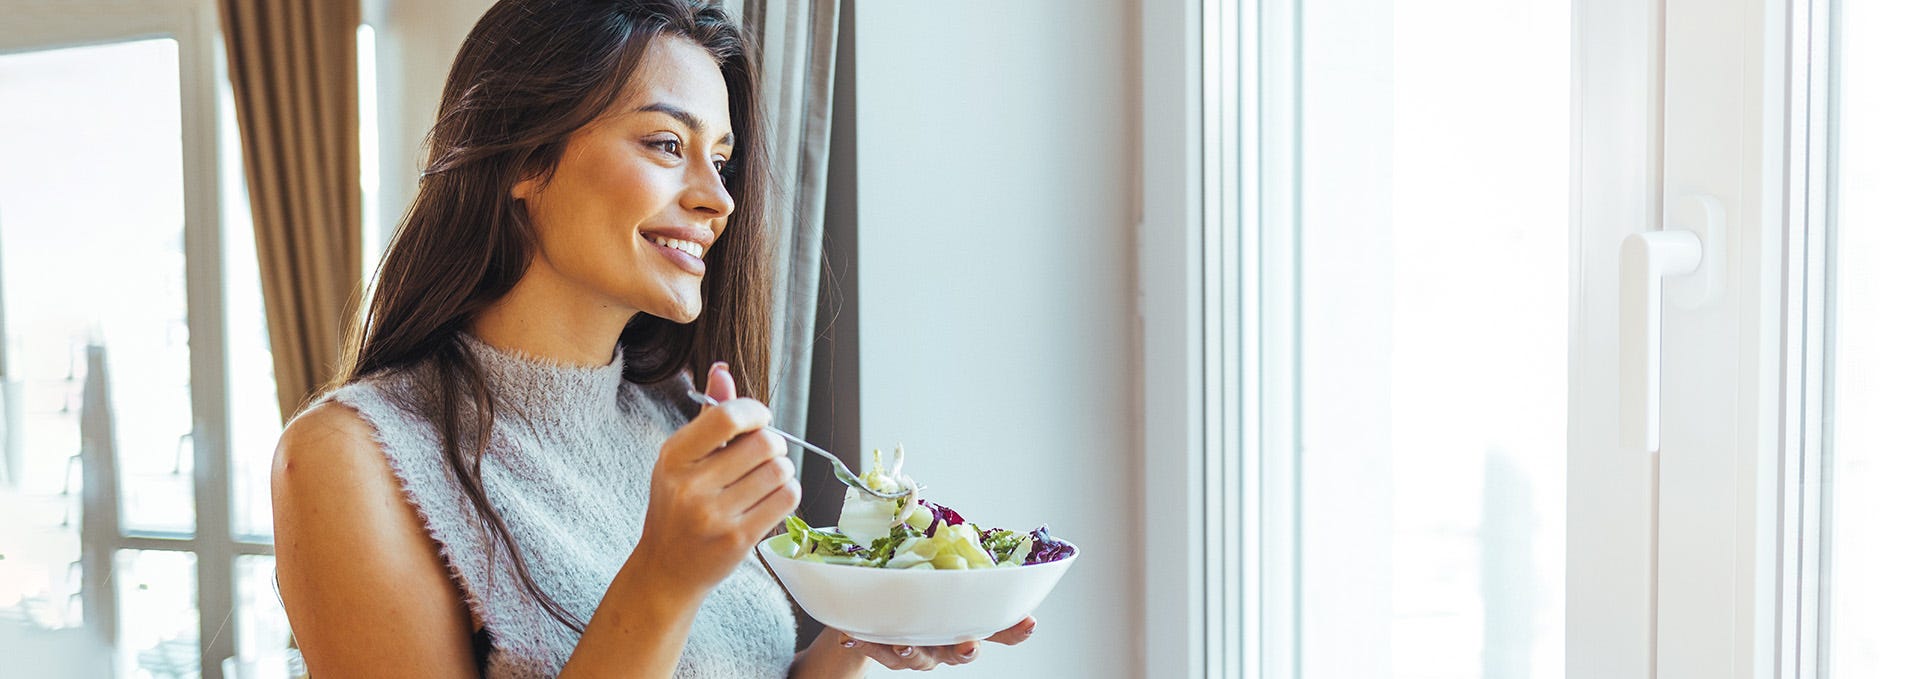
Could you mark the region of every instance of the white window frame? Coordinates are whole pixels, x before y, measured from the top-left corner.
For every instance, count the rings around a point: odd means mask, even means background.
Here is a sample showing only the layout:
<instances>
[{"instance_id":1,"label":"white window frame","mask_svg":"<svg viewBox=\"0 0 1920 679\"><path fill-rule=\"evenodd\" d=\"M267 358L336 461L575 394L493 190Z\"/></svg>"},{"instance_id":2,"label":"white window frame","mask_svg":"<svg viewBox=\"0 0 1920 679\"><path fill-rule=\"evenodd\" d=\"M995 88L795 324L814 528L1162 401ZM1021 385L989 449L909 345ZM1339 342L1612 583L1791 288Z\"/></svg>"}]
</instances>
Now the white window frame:
<instances>
[{"instance_id":1,"label":"white window frame","mask_svg":"<svg viewBox=\"0 0 1920 679\"><path fill-rule=\"evenodd\" d=\"M1830 676L1829 599L1831 495L1831 422L1834 387L1830 345L1836 323L1832 302L1836 203L1831 200L1836 182L1834 110L1836 50L1834 12L1838 0L1791 0L1788 28L1786 210L1784 227L1781 414L1778 491L1778 603L1774 620L1776 678L1813 679Z\"/></svg>"},{"instance_id":2,"label":"white window frame","mask_svg":"<svg viewBox=\"0 0 1920 679\"><path fill-rule=\"evenodd\" d=\"M1295 36L1297 2L1144 0L1141 4L1141 195L1137 242L1142 370L1142 526L1155 541L1144 557L1146 635L1144 676L1232 677L1296 675L1299 615L1265 615L1297 609L1297 440L1291 387L1296 352L1290 342L1260 344L1256 338L1293 337L1293 271L1262 271L1259 261L1293 261L1295 209L1297 43L1273 44L1272 36Z\"/></svg>"},{"instance_id":3,"label":"white window frame","mask_svg":"<svg viewBox=\"0 0 1920 679\"><path fill-rule=\"evenodd\" d=\"M217 8L208 0L3 0L0 10L8 19L0 34L0 54L165 37L176 40L180 72L187 326L192 337L189 362L193 426L195 529L192 533L122 529L117 492L87 491L82 532L91 539L84 549L101 562L82 566L105 576L97 591L99 603L87 607L88 625L115 627L113 556L122 549L194 553L202 677L219 679L226 659L235 656L235 558L242 555L272 555L271 543L259 537L236 536L233 528L226 336L219 156L220 77L225 67ZM95 470L94 478L117 475L117 470ZM95 440L109 440L111 432L90 432Z\"/></svg>"},{"instance_id":4,"label":"white window frame","mask_svg":"<svg viewBox=\"0 0 1920 679\"><path fill-rule=\"evenodd\" d=\"M1824 326L1825 226L1825 141L1808 130L1824 131L1826 20L1817 3L1795 0L1654 0L1628 2L1576 1L1576 273L1568 518L1568 676L1573 677L1817 677L1818 589L1819 529L1818 488L1821 398L1805 386L1823 384L1820 328ZM1719 284L1707 283L1712 266L1666 279L1658 348L1657 453L1621 441L1634 416L1622 412L1628 366L1606 347L1630 348L1618 330L1637 305L1620 304L1620 243L1632 234L1696 226L1683 207L1698 196L1711 196L1724 208L1724 238L1702 241L1703 261L1724 263Z\"/></svg>"},{"instance_id":5,"label":"white window frame","mask_svg":"<svg viewBox=\"0 0 1920 679\"><path fill-rule=\"evenodd\" d=\"M1627 236L1657 222L1654 198L1657 194L1657 98L1651 95L1657 61L1658 0L1631 2L1576 0L1574 7L1574 173L1570 349L1567 514L1567 676L1571 679L1610 679L1651 676L1653 668L1654 562L1653 462L1647 455L1624 452L1619 439L1620 363L1618 353L1619 246Z\"/></svg>"}]
</instances>

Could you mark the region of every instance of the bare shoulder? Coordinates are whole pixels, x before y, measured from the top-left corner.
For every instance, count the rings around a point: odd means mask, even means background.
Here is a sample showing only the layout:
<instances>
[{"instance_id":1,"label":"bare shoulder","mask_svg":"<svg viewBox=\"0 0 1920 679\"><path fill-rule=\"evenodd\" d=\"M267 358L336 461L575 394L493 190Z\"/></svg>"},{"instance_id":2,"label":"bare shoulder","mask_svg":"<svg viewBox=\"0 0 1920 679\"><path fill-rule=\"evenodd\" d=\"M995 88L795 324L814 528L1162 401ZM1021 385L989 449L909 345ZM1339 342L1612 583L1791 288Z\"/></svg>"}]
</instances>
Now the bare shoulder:
<instances>
[{"instance_id":1,"label":"bare shoulder","mask_svg":"<svg viewBox=\"0 0 1920 679\"><path fill-rule=\"evenodd\" d=\"M350 407L339 403L326 403L303 414L288 423L277 446L271 468L271 481L276 516L284 509L299 509L323 498L337 510L373 509L353 506L357 501L379 503L389 487L397 493L399 484L392 476L377 443L374 428Z\"/></svg>"},{"instance_id":2,"label":"bare shoulder","mask_svg":"<svg viewBox=\"0 0 1920 679\"><path fill-rule=\"evenodd\" d=\"M374 428L351 407L332 401L312 409L288 423L277 446L271 468L271 479L276 515L284 502L291 509L311 501L324 499L336 510L376 509L370 506L354 506L355 502L382 504L387 496L399 496L399 483L392 475L377 441ZM413 518L406 516L361 517L390 520Z\"/></svg>"},{"instance_id":3,"label":"bare shoulder","mask_svg":"<svg viewBox=\"0 0 1920 679\"><path fill-rule=\"evenodd\" d=\"M472 676L469 611L425 528L386 461L371 425L349 406L331 402L311 410L288 424L276 449L272 473L275 544L280 591L296 638L315 676L426 676L421 667L451 672L450 676Z\"/></svg>"},{"instance_id":4,"label":"bare shoulder","mask_svg":"<svg viewBox=\"0 0 1920 679\"><path fill-rule=\"evenodd\" d=\"M334 452L345 452L361 456L379 453L373 427L352 408L337 402L328 402L312 409L289 422L283 433L279 448L276 452L276 468L287 459L289 451L304 452L320 448L330 448ZM320 455L303 455L303 457L317 457Z\"/></svg>"}]
</instances>

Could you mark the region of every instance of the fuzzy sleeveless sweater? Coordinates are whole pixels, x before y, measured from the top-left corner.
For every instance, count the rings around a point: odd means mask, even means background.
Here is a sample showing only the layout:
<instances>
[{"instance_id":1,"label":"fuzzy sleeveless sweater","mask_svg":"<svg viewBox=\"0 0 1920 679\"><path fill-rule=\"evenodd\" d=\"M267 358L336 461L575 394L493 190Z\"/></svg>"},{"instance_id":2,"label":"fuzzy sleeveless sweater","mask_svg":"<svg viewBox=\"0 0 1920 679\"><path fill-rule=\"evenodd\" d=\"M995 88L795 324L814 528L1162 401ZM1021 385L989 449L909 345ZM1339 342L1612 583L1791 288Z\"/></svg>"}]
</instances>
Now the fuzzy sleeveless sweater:
<instances>
[{"instance_id":1,"label":"fuzzy sleeveless sweater","mask_svg":"<svg viewBox=\"0 0 1920 679\"><path fill-rule=\"evenodd\" d=\"M654 462L664 439L689 419L692 409L679 407L692 383L685 374L650 387L624 381L619 357L603 367L563 366L499 349L462 334L494 394L495 422L480 468L487 495L518 546L534 579L566 610L588 621L641 536ZM557 676L580 637L542 608L516 577L504 545L489 545L477 511L462 492L441 451L441 435L426 407L439 402L439 394L426 370L400 370L351 383L316 401L348 405L371 425L392 469L483 628L476 637L485 676L513 679ZM674 676L679 679L770 679L786 676L795 648L795 621L784 592L751 556L709 594L698 609Z\"/></svg>"}]
</instances>

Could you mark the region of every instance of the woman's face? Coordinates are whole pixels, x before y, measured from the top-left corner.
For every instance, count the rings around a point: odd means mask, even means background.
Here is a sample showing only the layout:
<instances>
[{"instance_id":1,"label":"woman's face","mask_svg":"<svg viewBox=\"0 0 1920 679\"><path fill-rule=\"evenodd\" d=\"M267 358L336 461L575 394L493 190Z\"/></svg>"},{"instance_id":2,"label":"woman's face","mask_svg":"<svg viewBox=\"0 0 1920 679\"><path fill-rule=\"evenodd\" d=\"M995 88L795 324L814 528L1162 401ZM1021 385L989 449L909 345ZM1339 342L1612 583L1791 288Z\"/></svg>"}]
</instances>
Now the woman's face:
<instances>
[{"instance_id":1,"label":"woman's face","mask_svg":"<svg viewBox=\"0 0 1920 679\"><path fill-rule=\"evenodd\" d=\"M724 230L734 204L719 173L734 151L727 88L715 60L703 49L685 38L664 36L650 43L621 100L595 120L572 134L549 180L525 179L512 188L513 197L524 200L538 241L529 276L552 276L560 286L586 294L590 303L630 314L636 310L681 323L691 322L702 310L700 283L706 269L704 257Z\"/></svg>"}]
</instances>

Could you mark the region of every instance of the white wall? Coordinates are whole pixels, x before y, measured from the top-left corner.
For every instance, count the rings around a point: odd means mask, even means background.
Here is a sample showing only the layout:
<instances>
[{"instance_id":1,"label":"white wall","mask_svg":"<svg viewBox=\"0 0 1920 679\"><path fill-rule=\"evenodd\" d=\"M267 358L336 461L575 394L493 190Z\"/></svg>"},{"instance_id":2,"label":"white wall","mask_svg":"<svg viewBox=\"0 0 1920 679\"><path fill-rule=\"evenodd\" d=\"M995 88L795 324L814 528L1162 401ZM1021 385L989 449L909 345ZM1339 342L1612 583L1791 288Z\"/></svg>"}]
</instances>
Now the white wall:
<instances>
[{"instance_id":1,"label":"white wall","mask_svg":"<svg viewBox=\"0 0 1920 679\"><path fill-rule=\"evenodd\" d=\"M379 230L375 242L384 246L417 191L419 176L425 161L424 142L437 114L441 92L457 51L468 32L494 0L363 0L363 18L376 30L375 51L380 150L380 190L375 222L365 228Z\"/></svg>"},{"instance_id":2,"label":"white wall","mask_svg":"<svg viewBox=\"0 0 1920 679\"><path fill-rule=\"evenodd\" d=\"M911 455L909 467L933 497L981 524L1020 527L1046 522L1086 552L1037 614L1040 632L1021 648L989 648L978 661L943 676L1140 677L1141 597L1136 501L1134 318L1134 213L1137 166L1137 3L1105 0L982 0L964 3L860 3L856 14L861 402L862 438L868 447L905 443Z\"/></svg>"}]
</instances>

